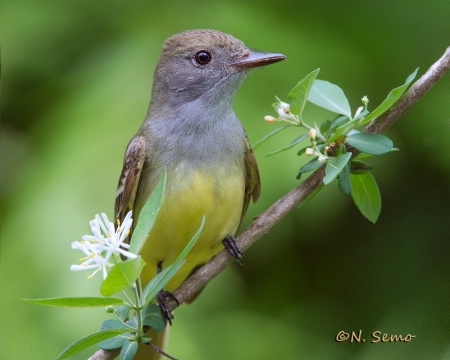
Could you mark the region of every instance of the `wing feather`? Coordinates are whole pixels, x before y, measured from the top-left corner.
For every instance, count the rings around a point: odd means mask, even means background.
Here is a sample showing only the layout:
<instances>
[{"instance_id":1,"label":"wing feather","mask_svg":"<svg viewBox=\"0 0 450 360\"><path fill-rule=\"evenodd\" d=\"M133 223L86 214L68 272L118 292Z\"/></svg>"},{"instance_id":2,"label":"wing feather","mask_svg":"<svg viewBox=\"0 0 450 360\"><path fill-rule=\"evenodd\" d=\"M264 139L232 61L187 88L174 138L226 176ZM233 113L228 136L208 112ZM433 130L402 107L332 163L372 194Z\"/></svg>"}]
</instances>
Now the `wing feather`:
<instances>
[{"instance_id":1,"label":"wing feather","mask_svg":"<svg viewBox=\"0 0 450 360\"><path fill-rule=\"evenodd\" d=\"M247 135L245 135L245 144L246 146L244 158L245 166L245 189L244 202L242 214L241 223L248 208L250 200L251 198L255 203L259 197L260 193L260 178L259 171L255 156L249 142Z\"/></svg>"},{"instance_id":2,"label":"wing feather","mask_svg":"<svg viewBox=\"0 0 450 360\"><path fill-rule=\"evenodd\" d=\"M122 221L128 211L134 209L135 198L141 174L145 159L145 140L143 136L135 136L130 142L127 148L116 194L115 207L115 218Z\"/></svg>"}]
</instances>

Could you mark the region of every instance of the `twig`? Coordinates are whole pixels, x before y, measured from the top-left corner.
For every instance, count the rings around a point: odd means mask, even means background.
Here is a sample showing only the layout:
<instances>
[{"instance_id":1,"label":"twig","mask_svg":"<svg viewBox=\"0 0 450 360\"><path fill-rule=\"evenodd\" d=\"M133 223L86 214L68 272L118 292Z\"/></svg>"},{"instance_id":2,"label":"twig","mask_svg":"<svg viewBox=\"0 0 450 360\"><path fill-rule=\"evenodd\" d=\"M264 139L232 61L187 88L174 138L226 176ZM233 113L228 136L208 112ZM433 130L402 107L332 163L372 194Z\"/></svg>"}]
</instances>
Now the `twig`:
<instances>
[{"instance_id":1,"label":"twig","mask_svg":"<svg viewBox=\"0 0 450 360\"><path fill-rule=\"evenodd\" d=\"M236 240L243 252L268 232L288 214L296 208L304 201L321 185L324 174L324 165L287 194L277 201L258 217L254 221ZM450 47L448 47L442 57L428 69L426 73L418 80L410 88L398 101L395 105L364 129L365 132L380 133L384 131L400 118L406 110L420 99L446 72L450 66ZM191 275L174 293L180 304L191 298L224 269L234 259L225 249ZM117 352L104 350L100 350L89 360L110 360L117 356ZM176 302L170 301L168 305L171 311L178 306ZM97 353L101 353L97 358Z\"/></svg>"},{"instance_id":2,"label":"twig","mask_svg":"<svg viewBox=\"0 0 450 360\"><path fill-rule=\"evenodd\" d=\"M164 356L171 360L179 360L171 356L162 350L162 349L155 345L151 343L148 343L149 346L156 352L163 355Z\"/></svg>"},{"instance_id":3,"label":"twig","mask_svg":"<svg viewBox=\"0 0 450 360\"><path fill-rule=\"evenodd\" d=\"M371 133L382 133L396 121L415 103L443 76L450 67L450 45L439 60L432 65L422 77L415 82L395 105L386 112L373 121L364 131Z\"/></svg>"}]
</instances>

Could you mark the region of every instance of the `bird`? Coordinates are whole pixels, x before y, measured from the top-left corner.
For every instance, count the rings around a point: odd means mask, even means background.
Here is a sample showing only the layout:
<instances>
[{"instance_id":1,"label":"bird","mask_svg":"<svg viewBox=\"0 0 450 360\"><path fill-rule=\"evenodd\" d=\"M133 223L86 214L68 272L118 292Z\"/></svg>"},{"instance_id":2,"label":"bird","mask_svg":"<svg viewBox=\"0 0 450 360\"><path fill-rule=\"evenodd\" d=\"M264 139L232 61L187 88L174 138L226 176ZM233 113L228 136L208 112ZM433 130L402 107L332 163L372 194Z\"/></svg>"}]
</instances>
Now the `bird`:
<instances>
[{"instance_id":1,"label":"bird","mask_svg":"<svg viewBox=\"0 0 450 360\"><path fill-rule=\"evenodd\" d=\"M167 175L165 192L161 207L148 238L140 253L146 264L141 277L144 286L159 272L173 262L199 228L204 216L205 220L203 229L195 245L186 257L186 261L174 277L167 283L165 290L172 292L197 268L208 261L224 248L224 239L232 242L240 227L251 200L256 201L260 194L260 177L256 159L243 126L233 110L233 103L237 90L250 70L278 62L287 58L283 54L253 51L240 40L219 30L198 29L189 30L173 35L165 41L154 73L151 99L146 118L127 146L116 195L115 208L115 217L121 221L131 209L134 219L138 219L140 212L165 170Z\"/></svg>"}]
</instances>

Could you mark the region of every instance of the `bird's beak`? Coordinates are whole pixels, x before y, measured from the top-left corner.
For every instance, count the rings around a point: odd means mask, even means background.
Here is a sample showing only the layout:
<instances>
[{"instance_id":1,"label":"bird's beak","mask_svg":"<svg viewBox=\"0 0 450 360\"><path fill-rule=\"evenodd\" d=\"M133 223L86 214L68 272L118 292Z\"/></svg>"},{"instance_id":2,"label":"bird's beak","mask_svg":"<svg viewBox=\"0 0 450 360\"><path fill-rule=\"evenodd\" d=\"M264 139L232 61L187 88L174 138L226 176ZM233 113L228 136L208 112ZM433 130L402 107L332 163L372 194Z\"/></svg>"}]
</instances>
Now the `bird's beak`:
<instances>
[{"instance_id":1,"label":"bird's beak","mask_svg":"<svg viewBox=\"0 0 450 360\"><path fill-rule=\"evenodd\" d=\"M235 62L230 64L230 66L235 67L239 69L249 69L253 68L260 67L278 62L287 59L285 55L277 53L254 52L250 52L250 53L246 55L241 59Z\"/></svg>"}]
</instances>

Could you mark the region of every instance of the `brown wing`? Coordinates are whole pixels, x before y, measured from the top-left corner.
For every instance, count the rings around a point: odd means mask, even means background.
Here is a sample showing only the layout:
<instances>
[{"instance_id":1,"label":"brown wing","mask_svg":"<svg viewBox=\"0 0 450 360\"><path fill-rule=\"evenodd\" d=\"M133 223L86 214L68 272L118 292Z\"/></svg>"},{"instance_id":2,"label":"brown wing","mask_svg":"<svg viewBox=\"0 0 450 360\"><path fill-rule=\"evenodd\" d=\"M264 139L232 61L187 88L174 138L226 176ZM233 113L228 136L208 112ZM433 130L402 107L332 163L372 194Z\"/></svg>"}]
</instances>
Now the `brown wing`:
<instances>
[{"instance_id":1,"label":"brown wing","mask_svg":"<svg viewBox=\"0 0 450 360\"><path fill-rule=\"evenodd\" d=\"M145 140L143 136L135 136L130 142L127 148L124 160L123 168L121 174L116 194L115 207L115 218L122 221L128 211L133 210L135 199L140 177L145 159Z\"/></svg>"},{"instance_id":2,"label":"brown wing","mask_svg":"<svg viewBox=\"0 0 450 360\"><path fill-rule=\"evenodd\" d=\"M241 223L244 216L249 206L250 198L252 198L255 203L259 197L260 193L260 177L258 168L255 156L251 147L248 140L247 135L245 138L246 147L245 152L245 169L246 173L244 202Z\"/></svg>"}]
</instances>

